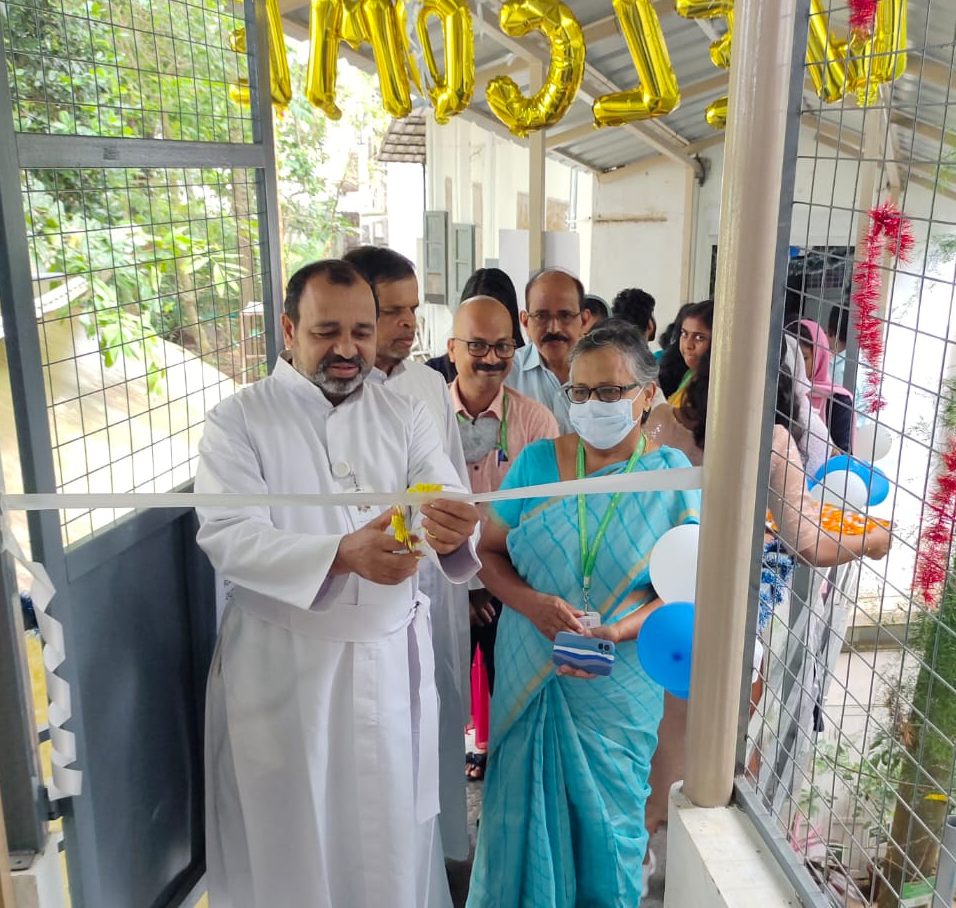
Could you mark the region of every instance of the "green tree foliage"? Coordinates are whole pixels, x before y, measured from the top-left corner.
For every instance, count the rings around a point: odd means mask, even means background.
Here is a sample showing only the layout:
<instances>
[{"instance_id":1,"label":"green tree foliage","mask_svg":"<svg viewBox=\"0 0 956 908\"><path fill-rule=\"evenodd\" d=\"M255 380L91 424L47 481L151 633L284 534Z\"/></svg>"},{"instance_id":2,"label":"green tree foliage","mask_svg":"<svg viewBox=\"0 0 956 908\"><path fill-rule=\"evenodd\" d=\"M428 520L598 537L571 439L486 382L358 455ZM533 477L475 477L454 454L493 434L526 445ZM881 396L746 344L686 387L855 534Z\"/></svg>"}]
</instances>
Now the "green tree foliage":
<instances>
[{"instance_id":1,"label":"green tree foliage","mask_svg":"<svg viewBox=\"0 0 956 908\"><path fill-rule=\"evenodd\" d=\"M234 372L241 308L262 295L258 250L258 202L253 171L215 168L201 170L126 168L87 170L65 168L25 173L23 186L34 273L84 277L86 291L70 303L90 335L97 338L106 366L122 355L146 360L151 388L160 391L163 374L159 338L180 344L228 373ZM70 135L239 143L252 141L251 111L230 99L230 87L248 75L247 57L230 49L229 35L242 24L242 5L208 0L16 0L0 4L17 131ZM275 133L287 267L326 253L346 222L336 213L340 179L327 177L326 121L304 98L305 67L290 47L295 95L287 110L277 116Z\"/></svg>"}]
</instances>

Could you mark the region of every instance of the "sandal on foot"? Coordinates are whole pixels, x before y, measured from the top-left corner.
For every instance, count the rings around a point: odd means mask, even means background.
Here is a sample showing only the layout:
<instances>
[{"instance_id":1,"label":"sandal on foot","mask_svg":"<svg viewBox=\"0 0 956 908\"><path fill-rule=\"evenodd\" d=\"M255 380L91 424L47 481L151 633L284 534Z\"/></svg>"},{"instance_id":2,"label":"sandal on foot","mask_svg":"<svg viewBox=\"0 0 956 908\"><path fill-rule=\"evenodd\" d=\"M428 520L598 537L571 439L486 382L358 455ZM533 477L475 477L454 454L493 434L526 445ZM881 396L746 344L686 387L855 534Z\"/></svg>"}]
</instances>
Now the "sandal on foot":
<instances>
[{"instance_id":1,"label":"sandal on foot","mask_svg":"<svg viewBox=\"0 0 956 908\"><path fill-rule=\"evenodd\" d=\"M487 753L479 753L471 752L466 755L466 765L465 770L466 778L471 781L478 781L483 780L485 772L487 760Z\"/></svg>"}]
</instances>

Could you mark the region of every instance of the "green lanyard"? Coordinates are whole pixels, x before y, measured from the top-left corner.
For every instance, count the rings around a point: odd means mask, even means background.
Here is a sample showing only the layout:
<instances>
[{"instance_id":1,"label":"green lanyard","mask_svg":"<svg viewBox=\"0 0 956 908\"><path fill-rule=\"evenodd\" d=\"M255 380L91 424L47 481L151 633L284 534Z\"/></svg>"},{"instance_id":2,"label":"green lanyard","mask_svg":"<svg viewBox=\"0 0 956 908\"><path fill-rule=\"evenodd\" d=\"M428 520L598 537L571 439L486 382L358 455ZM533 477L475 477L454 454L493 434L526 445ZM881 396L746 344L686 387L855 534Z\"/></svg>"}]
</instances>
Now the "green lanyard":
<instances>
[{"instance_id":1,"label":"green lanyard","mask_svg":"<svg viewBox=\"0 0 956 908\"><path fill-rule=\"evenodd\" d=\"M681 381L677 389L674 393L677 394L686 389L694 377L694 370L688 369Z\"/></svg>"},{"instance_id":2,"label":"green lanyard","mask_svg":"<svg viewBox=\"0 0 956 908\"><path fill-rule=\"evenodd\" d=\"M586 496L578 494L578 517L582 575L582 591L585 610L590 612L590 600L591 580L598 552L612 518L617 509L622 493L617 491L612 496L607 508L600 522L592 546L589 547L587 537L587 521ZM644 453L647 445L647 437L642 434L639 443L625 466L624 475L632 472ZM585 479L585 451L583 443L579 438L577 457L577 479Z\"/></svg>"},{"instance_id":3,"label":"green lanyard","mask_svg":"<svg viewBox=\"0 0 956 908\"><path fill-rule=\"evenodd\" d=\"M509 461L508 444L507 418L509 403L509 399L507 391L504 392L502 406L502 416L500 421L497 448L497 462L499 466ZM468 417L459 412L457 416L459 423L476 422Z\"/></svg>"}]
</instances>

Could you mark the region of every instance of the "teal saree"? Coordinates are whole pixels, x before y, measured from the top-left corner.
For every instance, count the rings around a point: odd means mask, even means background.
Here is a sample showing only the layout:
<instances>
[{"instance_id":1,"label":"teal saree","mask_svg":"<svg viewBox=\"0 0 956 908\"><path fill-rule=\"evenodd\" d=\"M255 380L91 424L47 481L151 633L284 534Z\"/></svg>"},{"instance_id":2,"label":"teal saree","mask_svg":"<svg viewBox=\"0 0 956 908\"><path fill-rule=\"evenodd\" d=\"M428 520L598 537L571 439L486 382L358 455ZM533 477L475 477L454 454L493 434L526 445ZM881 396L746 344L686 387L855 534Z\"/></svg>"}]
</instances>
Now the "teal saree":
<instances>
[{"instance_id":1,"label":"teal saree","mask_svg":"<svg viewBox=\"0 0 956 908\"><path fill-rule=\"evenodd\" d=\"M479 836L467 908L635 908L640 902L643 859L647 843L644 816L650 766L662 711L663 691L643 673L634 641L620 645L612 676L589 681L556 676L551 661L552 644L522 614L506 607L500 619L496 649L497 677L492 706L491 735ZM698 521L699 492L655 492L623 495L597 556L590 597L604 624L614 623L655 598L648 575L648 557L657 539L676 524ZM576 498L498 502L495 516L509 527L508 548L515 570L533 589L563 598L572 605L583 609ZM548 439L526 447L509 471L502 488L514 488L558 480L554 443ZM690 466L683 453L665 447L644 455L634 472ZM588 531L592 539L611 496L587 496ZM623 462L595 475L622 471Z\"/></svg>"}]
</instances>

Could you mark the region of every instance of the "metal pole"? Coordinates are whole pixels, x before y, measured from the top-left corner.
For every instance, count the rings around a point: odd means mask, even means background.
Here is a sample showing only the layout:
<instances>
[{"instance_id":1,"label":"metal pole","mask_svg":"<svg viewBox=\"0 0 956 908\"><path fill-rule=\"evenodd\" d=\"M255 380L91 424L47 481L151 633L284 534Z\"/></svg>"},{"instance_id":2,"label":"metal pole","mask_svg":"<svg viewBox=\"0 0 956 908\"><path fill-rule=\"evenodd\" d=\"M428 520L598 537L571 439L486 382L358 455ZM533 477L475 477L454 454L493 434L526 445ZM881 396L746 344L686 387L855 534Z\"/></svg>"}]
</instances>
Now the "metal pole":
<instances>
[{"instance_id":1,"label":"metal pole","mask_svg":"<svg viewBox=\"0 0 956 908\"><path fill-rule=\"evenodd\" d=\"M270 55L266 7L264 3L255 3L251 0L244 0L249 66L250 102L253 113L253 139L264 149L262 163L255 176L259 213L258 220L262 274L263 309L266 345L266 357L270 371L280 351L280 317L284 294L281 257L281 236L271 94Z\"/></svg>"},{"instance_id":2,"label":"metal pole","mask_svg":"<svg viewBox=\"0 0 956 908\"><path fill-rule=\"evenodd\" d=\"M729 804L733 788L737 726L754 540L754 520L764 409L764 401L785 142L793 70L792 53L796 25L795 0L740 0L736 9L734 45L730 79L730 107L723 178L712 368L698 572L699 576L692 683L688 725L685 794L696 806L713 807Z\"/></svg>"},{"instance_id":3,"label":"metal pole","mask_svg":"<svg viewBox=\"0 0 956 908\"><path fill-rule=\"evenodd\" d=\"M4 823L2 800L0 800L0 908L15 908L13 897L12 882L9 863L7 859L8 848Z\"/></svg>"},{"instance_id":4,"label":"metal pole","mask_svg":"<svg viewBox=\"0 0 956 908\"><path fill-rule=\"evenodd\" d=\"M529 266L531 275L545 267L544 248L546 177L546 130L537 130L531 134L529 141ZM539 62L531 64L531 84L536 85L544 79L544 66Z\"/></svg>"}]
</instances>

